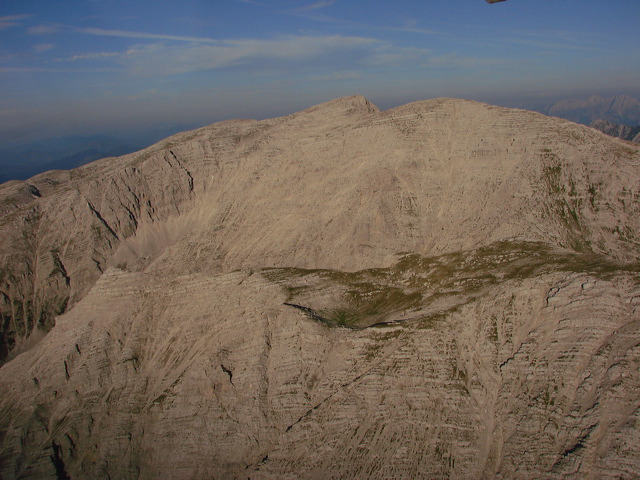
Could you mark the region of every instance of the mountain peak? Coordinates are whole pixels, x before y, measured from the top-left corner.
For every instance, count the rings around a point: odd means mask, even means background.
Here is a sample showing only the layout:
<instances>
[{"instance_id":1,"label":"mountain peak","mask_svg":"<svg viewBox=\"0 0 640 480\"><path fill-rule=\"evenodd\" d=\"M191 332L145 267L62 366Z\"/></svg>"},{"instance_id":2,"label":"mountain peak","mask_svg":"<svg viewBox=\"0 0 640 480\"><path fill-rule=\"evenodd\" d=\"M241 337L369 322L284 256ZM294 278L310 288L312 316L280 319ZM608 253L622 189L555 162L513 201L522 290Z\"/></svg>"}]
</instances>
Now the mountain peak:
<instances>
[{"instance_id":1,"label":"mountain peak","mask_svg":"<svg viewBox=\"0 0 640 480\"><path fill-rule=\"evenodd\" d=\"M339 97L335 99L316 105L304 110L299 113L328 112L326 111L336 112L340 112L348 114L352 114L356 113L365 114L377 113L381 110L362 95L353 95L351 96Z\"/></svg>"}]
</instances>

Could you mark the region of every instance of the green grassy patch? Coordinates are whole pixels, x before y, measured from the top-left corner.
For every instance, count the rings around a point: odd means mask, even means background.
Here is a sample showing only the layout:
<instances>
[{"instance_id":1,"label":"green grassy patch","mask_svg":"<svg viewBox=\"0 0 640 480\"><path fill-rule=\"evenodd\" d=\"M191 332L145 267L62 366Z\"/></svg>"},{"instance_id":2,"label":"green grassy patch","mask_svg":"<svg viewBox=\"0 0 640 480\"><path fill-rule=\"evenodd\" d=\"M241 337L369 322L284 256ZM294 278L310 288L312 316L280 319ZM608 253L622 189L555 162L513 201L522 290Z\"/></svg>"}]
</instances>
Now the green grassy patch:
<instances>
[{"instance_id":1,"label":"green grassy patch","mask_svg":"<svg viewBox=\"0 0 640 480\"><path fill-rule=\"evenodd\" d=\"M463 305L473 301L501 282L512 280L520 280L552 272L582 272L607 280L618 274L640 273L640 264L618 264L603 256L588 252L584 253L556 250L542 243L502 241L474 250L430 257L413 254L402 254L395 265L388 268L368 269L356 272L317 269L275 268L262 270L262 275L281 286L287 295L287 302L307 309L310 316L332 327L365 328L372 326L380 327L402 321L412 320L418 328L431 328Z\"/></svg>"}]
</instances>

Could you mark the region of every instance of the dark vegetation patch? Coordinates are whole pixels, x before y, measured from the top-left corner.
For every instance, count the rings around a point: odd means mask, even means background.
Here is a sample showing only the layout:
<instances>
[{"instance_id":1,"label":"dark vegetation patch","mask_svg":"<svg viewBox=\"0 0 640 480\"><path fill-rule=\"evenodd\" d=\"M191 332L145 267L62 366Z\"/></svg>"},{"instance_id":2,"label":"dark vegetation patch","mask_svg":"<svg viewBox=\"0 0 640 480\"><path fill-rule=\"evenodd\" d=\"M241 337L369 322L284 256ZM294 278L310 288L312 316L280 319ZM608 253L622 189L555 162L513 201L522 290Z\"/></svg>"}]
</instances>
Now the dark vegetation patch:
<instances>
[{"instance_id":1,"label":"dark vegetation patch","mask_svg":"<svg viewBox=\"0 0 640 480\"><path fill-rule=\"evenodd\" d=\"M430 257L413 254L401 254L396 264L388 268L376 268L353 272L319 269L279 268L264 269L261 273L269 280L280 285L286 293L288 305L303 310L312 318L333 327L355 328L382 327L409 320L416 321L416 325L430 328L463 305L483 295L496 285L508 280L522 280L551 272L585 273L607 281L619 274L640 273L640 264L618 264L601 255L558 250L541 243L510 241L502 241L474 250Z\"/></svg>"}]
</instances>

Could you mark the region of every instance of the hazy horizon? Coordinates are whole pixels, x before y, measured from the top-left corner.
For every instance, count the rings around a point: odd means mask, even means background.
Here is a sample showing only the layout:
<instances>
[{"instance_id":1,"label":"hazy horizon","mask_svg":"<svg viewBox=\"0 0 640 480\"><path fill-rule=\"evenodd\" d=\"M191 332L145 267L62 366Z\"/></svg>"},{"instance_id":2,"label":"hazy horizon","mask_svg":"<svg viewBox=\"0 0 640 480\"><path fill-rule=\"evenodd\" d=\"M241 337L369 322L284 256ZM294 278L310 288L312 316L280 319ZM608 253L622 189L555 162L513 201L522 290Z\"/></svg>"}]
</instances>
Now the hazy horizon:
<instances>
[{"instance_id":1,"label":"hazy horizon","mask_svg":"<svg viewBox=\"0 0 640 480\"><path fill-rule=\"evenodd\" d=\"M640 94L640 32L637 26L640 4L622 0L607 2L567 0L562 2L515 0L489 5L483 0L451 2L395 2L381 6L355 0L287 1L229 0L214 3L195 0L166 5L144 0L132 4L121 0L93 0L84 2L6 1L0 8L0 143L37 140L59 136L104 134L130 137L183 125L190 128L230 118L265 118L287 114L338 97L360 93L384 109L416 100L445 96L473 99L501 105L535 109L559 99L597 95Z\"/></svg>"}]
</instances>

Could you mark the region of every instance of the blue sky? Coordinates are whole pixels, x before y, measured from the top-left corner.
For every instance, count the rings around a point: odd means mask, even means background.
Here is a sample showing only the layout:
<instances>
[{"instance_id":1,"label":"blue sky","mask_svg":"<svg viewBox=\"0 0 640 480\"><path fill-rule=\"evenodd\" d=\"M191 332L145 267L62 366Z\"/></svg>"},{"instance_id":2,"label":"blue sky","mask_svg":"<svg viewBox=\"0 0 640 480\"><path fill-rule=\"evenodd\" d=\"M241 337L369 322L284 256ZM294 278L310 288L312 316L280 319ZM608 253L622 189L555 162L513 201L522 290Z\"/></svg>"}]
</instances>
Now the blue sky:
<instances>
[{"instance_id":1,"label":"blue sky","mask_svg":"<svg viewBox=\"0 0 640 480\"><path fill-rule=\"evenodd\" d=\"M559 97L640 92L640 0L511 0L491 5L482 0L396 0L392 1L336 0L179 0L2 0L0 7L0 142L74 134L129 134L180 125L201 125L228 118L262 118L285 114L343 95L362 94L384 109L415 100L447 95L518 106L547 102Z\"/></svg>"}]
</instances>

